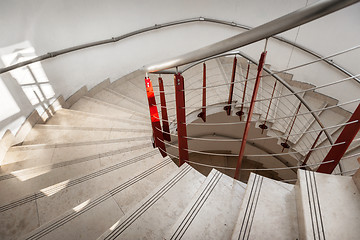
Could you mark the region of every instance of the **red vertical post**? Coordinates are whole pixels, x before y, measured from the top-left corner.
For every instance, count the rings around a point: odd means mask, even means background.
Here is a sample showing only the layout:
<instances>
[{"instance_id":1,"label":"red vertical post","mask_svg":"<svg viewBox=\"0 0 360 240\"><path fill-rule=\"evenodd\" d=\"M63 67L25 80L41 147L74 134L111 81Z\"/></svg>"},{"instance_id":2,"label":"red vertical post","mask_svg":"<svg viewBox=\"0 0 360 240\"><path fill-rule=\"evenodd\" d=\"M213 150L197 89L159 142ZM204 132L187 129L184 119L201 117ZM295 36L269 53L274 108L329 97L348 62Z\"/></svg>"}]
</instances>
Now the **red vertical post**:
<instances>
[{"instance_id":1,"label":"red vertical post","mask_svg":"<svg viewBox=\"0 0 360 240\"><path fill-rule=\"evenodd\" d=\"M319 140L321 135L323 131L320 131L312 146L311 147L311 148L308 153L305 157L304 162L303 160L302 166L305 166L312 153L314 148L316 147L318 140ZM302 167L304 168L300 168L303 169L305 170L305 167Z\"/></svg>"},{"instance_id":2,"label":"red vertical post","mask_svg":"<svg viewBox=\"0 0 360 240\"><path fill-rule=\"evenodd\" d=\"M177 124L178 138L179 160L179 164L180 166L189 159L188 152L187 134L186 127L186 121L185 102L184 81L183 77L180 73L176 73L174 77L175 93L176 102Z\"/></svg>"},{"instance_id":3,"label":"red vertical post","mask_svg":"<svg viewBox=\"0 0 360 240\"><path fill-rule=\"evenodd\" d=\"M202 102L202 109L201 113L198 114L198 117L201 117L204 122L206 122L206 65L207 64L203 63L203 85Z\"/></svg>"},{"instance_id":4,"label":"red vertical post","mask_svg":"<svg viewBox=\"0 0 360 240\"><path fill-rule=\"evenodd\" d=\"M348 122L352 122L357 120L358 121L351 124L346 125L337 139L335 143L335 146L332 147L326 156L323 161L323 163L331 161L334 161L332 162L320 165L318 169L317 168L317 172L331 174L340 161L343 156L351 143L360 129L360 103L357 108L350 118ZM341 143L344 142L344 144L338 144Z\"/></svg>"},{"instance_id":5,"label":"red vertical post","mask_svg":"<svg viewBox=\"0 0 360 240\"><path fill-rule=\"evenodd\" d=\"M237 165L234 178L238 179L242 161L244 155L247 138L250 126L250 123L252 116L254 108L258 90L260 82L261 75L265 60L266 55L267 51L264 51L261 55L258 66L256 79L250 105L248 112L248 115L243 134Z\"/></svg>"},{"instance_id":6,"label":"red vertical post","mask_svg":"<svg viewBox=\"0 0 360 240\"><path fill-rule=\"evenodd\" d=\"M248 62L246 77L244 87L242 101L240 112L239 110L236 114L237 115L240 117L240 121L242 121L242 116L245 114L243 110L245 99L246 94L247 82L249 74L250 66L250 62Z\"/></svg>"},{"instance_id":7,"label":"red vertical post","mask_svg":"<svg viewBox=\"0 0 360 240\"><path fill-rule=\"evenodd\" d=\"M168 118L166 104L165 93L163 84L163 80L160 76L158 79L159 85L160 94L161 110L162 119L163 127L163 136L165 140L170 141L171 141L170 133L169 128Z\"/></svg>"},{"instance_id":8,"label":"red vertical post","mask_svg":"<svg viewBox=\"0 0 360 240\"><path fill-rule=\"evenodd\" d=\"M161 128L159 116L157 108L156 103L155 97L152 84L150 78L146 77L145 79L145 83L148 101L150 113L152 127L155 144L156 147L158 147L163 157L167 156L166 151L165 145Z\"/></svg>"},{"instance_id":9,"label":"red vertical post","mask_svg":"<svg viewBox=\"0 0 360 240\"><path fill-rule=\"evenodd\" d=\"M225 109L227 113L227 115L230 115L231 111L231 107L233 95L234 84L236 72L237 59L236 56L234 58L232 71L231 82L229 93L228 101L228 105L224 107L224 111Z\"/></svg>"},{"instance_id":10,"label":"red vertical post","mask_svg":"<svg viewBox=\"0 0 360 240\"><path fill-rule=\"evenodd\" d=\"M266 115L265 119L263 124L259 125L259 128L263 129L262 130L262 135L264 131L264 130L269 128L268 127L267 124L266 126L268 116L271 106L274 93L276 88L277 82L277 81L276 79L274 85L273 90L271 96L269 105Z\"/></svg>"},{"instance_id":11,"label":"red vertical post","mask_svg":"<svg viewBox=\"0 0 360 240\"><path fill-rule=\"evenodd\" d=\"M291 126L289 131L287 135L288 135L285 141L286 142L281 143L281 145L283 148L282 147L282 152L283 152L285 148L290 148L290 145L287 143L290 135L291 133L295 122L301 106L301 103L300 103L297 109L293 118Z\"/></svg>"}]
</instances>

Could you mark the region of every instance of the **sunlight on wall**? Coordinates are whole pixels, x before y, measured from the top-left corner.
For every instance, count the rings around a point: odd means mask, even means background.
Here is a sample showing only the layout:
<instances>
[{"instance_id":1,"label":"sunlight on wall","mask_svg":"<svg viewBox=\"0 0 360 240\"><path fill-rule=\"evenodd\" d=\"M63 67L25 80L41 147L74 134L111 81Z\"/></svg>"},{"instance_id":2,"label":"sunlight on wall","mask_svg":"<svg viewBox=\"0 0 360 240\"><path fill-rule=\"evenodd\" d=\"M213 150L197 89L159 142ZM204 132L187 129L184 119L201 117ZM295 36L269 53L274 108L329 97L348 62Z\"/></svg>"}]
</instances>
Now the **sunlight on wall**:
<instances>
[{"instance_id":1,"label":"sunlight on wall","mask_svg":"<svg viewBox=\"0 0 360 240\"><path fill-rule=\"evenodd\" d=\"M40 62L37 62L30 65L11 71L10 73L12 76L22 88L25 94L29 100L32 105L35 105L50 99L54 97L55 93L49 82ZM1 57L5 65L8 66L31 59L36 57L35 50L33 47L29 46L30 47L17 48L11 53L2 55Z\"/></svg>"},{"instance_id":2,"label":"sunlight on wall","mask_svg":"<svg viewBox=\"0 0 360 240\"><path fill-rule=\"evenodd\" d=\"M1 104L0 113L0 121L2 121L7 118L15 114L20 112L20 109L16 102L10 93L0 77L0 100Z\"/></svg>"}]
</instances>

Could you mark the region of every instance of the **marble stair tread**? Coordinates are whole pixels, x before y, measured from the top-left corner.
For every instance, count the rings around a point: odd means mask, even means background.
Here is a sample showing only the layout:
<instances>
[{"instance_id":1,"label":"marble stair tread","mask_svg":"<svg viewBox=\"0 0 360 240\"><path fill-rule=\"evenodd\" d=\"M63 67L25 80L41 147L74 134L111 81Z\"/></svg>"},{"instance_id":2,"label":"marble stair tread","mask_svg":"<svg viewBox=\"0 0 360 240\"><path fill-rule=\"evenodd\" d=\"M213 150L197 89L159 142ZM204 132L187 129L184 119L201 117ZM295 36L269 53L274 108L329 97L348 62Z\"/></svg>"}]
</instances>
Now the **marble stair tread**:
<instances>
[{"instance_id":1,"label":"marble stair tread","mask_svg":"<svg viewBox=\"0 0 360 240\"><path fill-rule=\"evenodd\" d=\"M91 139L92 141L97 140L99 141L120 138L148 136L150 137L152 134L152 129L140 129L122 128L82 127L65 126L57 125L50 125L36 124L31 130L24 140L23 145L35 144L44 143L50 144L61 143L68 143L81 141L82 142Z\"/></svg>"},{"instance_id":2,"label":"marble stair tread","mask_svg":"<svg viewBox=\"0 0 360 240\"><path fill-rule=\"evenodd\" d=\"M59 109L54 115L54 116L47 121L47 124L54 125L76 126L91 127L97 127L99 126L113 128L111 127L118 128L130 127L134 128L147 129L151 127L150 121L142 120L132 120L125 118L110 117L105 115L93 114L87 112L83 112L75 110L65 109Z\"/></svg>"},{"instance_id":3,"label":"marble stair tread","mask_svg":"<svg viewBox=\"0 0 360 240\"><path fill-rule=\"evenodd\" d=\"M236 225L231 239L235 240L242 239L263 239L265 235L267 239L298 239L298 230L296 204L294 184L292 185L280 182L251 173L240 209Z\"/></svg>"},{"instance_id":4,"label":"marble stair tread","mask_svg":"<svg viewBox=\"0 0 360 240\"><path fill-rule=\"evenodd\" d=\"M155 149L132 158L99 169L91 173L76 178L63 181L17 200L4 205L0 206L0 217L2 225L0 228L0 236L10 236L13 228L5 226L23 226L15 232L20 235L27 234L20 229L25 229L30 231L69 210L107 190L113 188L154 165L164 160L157 149Z\"/></svg>"},{"instance_id":5,"label":"marble stair tread","mask_svg":"<svg viewBox=\"0 0 360 240\"><path fill-rule=\"evenodd\" d=\"M23 198L30 195L48 188L62 182L67 181L73 181L70 179L75 179L78 177L102 170L101 169L125 162L135 157L140 156L145 152L153 151L152 144L148 142L146 145L135 148L124 149L120 149L106 152L92 156L71 160L56 164L51 164L40 167L36 167L25 170L21 170L8 174L2 175L0 179L0 187L3 191L7 191L7 194L0 195L0 205L5 205Z\"/></svg>"},{"instance_id":6,"label":"marble stair tread","mask_svg":"<svg viewBox=\"0 0 360 240\"><path fill-rule=\"evenodd\" d=\"M177 218L185 208L188 202L194 195L205 179L205 177L199 173L188 164L183 164L176 172L164 181L151 193L141 201L118 221L98 239L162 239L165 233L175 222Z\"/></svg>"},{"instance_id":7,"label":"marble stair tread","mask_svg":"<svg viewBox=\"0 0 360 240\"><path fill-rule=\"evenodd\" d=\"M327 239L331 240L340 239L359 239L360 233L360 193L354 182L352 177L348 176L340 176L325 174L302 170L298 170L298 180L296 184L297 206L299 221L299 230L301 239Z\"/></svg>"},{"instance_id":8,"label":"marble stair tread","mask_svg":"<svg viewBox=\"0 0 360 240\"><path fill-rule=\"evenodd\" d=\"M125 182L122 182L98 195L81 203L75 207L58 216L30 233L22 237L22 239L82 239L84 240L95 239L112 226L113 223L115 222L137 203L143 199L148 194L160 183L178 169L171 159L167 157L160 162L153 165L139 174L134 176Z\"/></svg>"},{"instance_id":9,"label":"marble stair tread","mask_svg":"<svg viewBox=\"0 0 360 240\"><path fill-rule=\"evenodd\" d=\"M80 99L73 105L72 105L70 109L72 109L80 111L93 113L97 114L106 115L114 117L127 118L134 120L145 120L149 119L148 114L140 113L124 108L119 107L119 106L102 101L98 99L93 98L84 96Z\"/></svg>"},{"instance_id":10,"label":"marble stair tread","mask_svg":"<svg viewBox=\"0 0 360 240\"><path fill-rule=\"evenodd\" d=\"M169 232L166 235L166 239L230 239L237 219L239 210L243 196L245 192L246 184L240 182L214 169L213 169L189 203Z\"/></svg>"},{"instance_id":11,"label":"marble stair tread","mask_svg":"<svg viewBox=\"0 0 360 240\"><path fill-rule=\"evenodd\" d=\"M11 174L16 171L24 170L32 168L45 166L50 164L53 165L59 164L70 161L79 161L98 157L105 154L111 154L111 152L116 150L119 151L123 150L125 153L127 150L136 149L137 147L146 146L149 142L149 137L140 137L136 138L124 138L107 140L79 142L73 143L49 144L28 145L11 147L6 154L0 169L0 180L4 174Z\"/></svg>"},{"instance_id":12,"label":"marble stair tread","mask_svg":"<svg viewBox=\"0 0 360 240\"><path fill-rule=\"evenodd\" d=\"M130 110L133 111L145 114L149 113L148 112L148 105L142 104L130 98L126 97L122 94L112 90L113 89L105 88L99 92L94 95L93 98L101 100L105 102L113 104Z\"/></svg>"}]
</instances>

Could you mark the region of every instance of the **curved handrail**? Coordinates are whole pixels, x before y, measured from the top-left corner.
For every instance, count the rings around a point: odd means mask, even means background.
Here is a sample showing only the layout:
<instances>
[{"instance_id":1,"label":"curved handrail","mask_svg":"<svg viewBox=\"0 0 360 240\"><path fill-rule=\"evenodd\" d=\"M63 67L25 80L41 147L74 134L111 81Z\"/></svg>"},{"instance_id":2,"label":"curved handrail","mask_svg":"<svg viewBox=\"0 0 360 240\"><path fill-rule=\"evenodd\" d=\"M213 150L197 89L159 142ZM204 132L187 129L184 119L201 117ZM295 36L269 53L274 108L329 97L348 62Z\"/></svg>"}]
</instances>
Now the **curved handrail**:
<instances>
[{"instance_id":1,"label":"curved handrail","mask_svg":"<svg viewBox=\"0 0 360 240\"><path fill-rule=\"evenodd\" d=\"M30 64L59 56L65 54L88 48L111 43L117 42L123 39L154 30L187 23L200 22L206 22L220 24L243 29L247 30L251 30L251 27L233 22L211 18L201 17L195 17L197 18L192 18L175 21L170 22L161 24L155 24L154 26L148 27L131 32L117 37L113 37L109 39L101 40L71 47L56 51L50 52L46 54L36 57L32 59L15 64L4 68L0 68L0 74L5 73L10 71ZM310 49L304 47L299 44L278 36L272 36L272 38L278 40L295 47L314 56L318 58L324 58L319 54ZM323 61L330 65L334 67L348 76L351 77L359 83L360 83L360 78L354 77L355 75L341 66L328 59L324 59ZM166 71L163 72L166 73Z\"/></svg>"},{"instance_id":2,"label":"curved handrail","mask_svg":"<svg viewBox=\"0 0 360 240\"><path fill-rule=\"evenodd\" d=\"M144 66L143 70L147 72L155 72L188 64L193 62L200 61L207 58L230 51L250 44L273 36L309 22L353 4L360 0L323 0L297 10L293 12L271 21L254 28L246 32L234 36L188 53L155 64Z\"/></svg>"}]
</instances>

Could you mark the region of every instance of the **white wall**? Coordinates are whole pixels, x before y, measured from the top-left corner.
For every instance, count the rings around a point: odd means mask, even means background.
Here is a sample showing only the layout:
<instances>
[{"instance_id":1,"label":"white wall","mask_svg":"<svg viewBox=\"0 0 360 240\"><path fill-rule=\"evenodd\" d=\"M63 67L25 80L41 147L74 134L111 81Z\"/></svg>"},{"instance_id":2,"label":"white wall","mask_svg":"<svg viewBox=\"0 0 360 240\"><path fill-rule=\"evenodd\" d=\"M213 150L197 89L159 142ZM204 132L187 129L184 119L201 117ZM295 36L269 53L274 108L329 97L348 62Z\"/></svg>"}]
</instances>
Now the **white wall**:
<instances>
[{"instance_id":1,"label":"white wall","mask_svg":"<svg viewBox=\"0 0 360 240\"><path fill-rule=\"evenodd\" d=\"M104 1L92 0L1 0L0 5L0 31L3 35L0 39L0 56L8 54L22 46L34 47L36 56L67 47L121 35L147 26L182 19L203 16L231 21L255 27L306 5L307 0L280 0L266 1L224 0L220 1L190 0L155 0L151 1L139 0L108 0ZM111 44L77 52L44 61L40 66L44 71L54 93L49 101L61 94L66 98L85 84L90 88L109 76L112 81L147 64L188 52L239 33L239 29L206 23L194 23L158 30L127 39L115 44ZM301 27L296 41L325 55L357 45L360 34L357 30L360 23L360 3ZM2 103L16 104L19 110L16 114L7 113L4 120L0 122L0 135L7 127L15 132L21 120L34 109L28 95L24 94L23 87L9 74L2 74L0 87L6 86L8 93L1 96ZM269 52L267 62L277 69L282 69L288 66L291 48L277 48L275 43L269 45ZM358 73L359 51L349 54L352 58L340 57L333 59L355 73ZM246 52L257 58L263 46L263 42L243 48ZM299 80L321 82L326 81L326 77L320 81L312 78L312 74L309 70L296 73ZM290 40L296 40L297 28L282 34ZM290 61L290 66L297 64L304 56L298 57L294 52ZM0 67L4 67L4 63L0 61ZM357 84L354 89L359 93Z\"/></svg>"}]
</instances>

